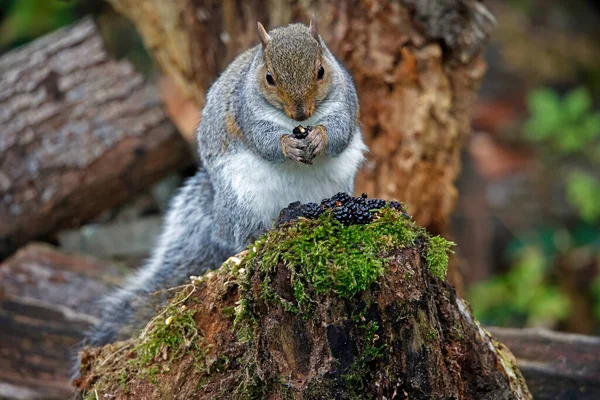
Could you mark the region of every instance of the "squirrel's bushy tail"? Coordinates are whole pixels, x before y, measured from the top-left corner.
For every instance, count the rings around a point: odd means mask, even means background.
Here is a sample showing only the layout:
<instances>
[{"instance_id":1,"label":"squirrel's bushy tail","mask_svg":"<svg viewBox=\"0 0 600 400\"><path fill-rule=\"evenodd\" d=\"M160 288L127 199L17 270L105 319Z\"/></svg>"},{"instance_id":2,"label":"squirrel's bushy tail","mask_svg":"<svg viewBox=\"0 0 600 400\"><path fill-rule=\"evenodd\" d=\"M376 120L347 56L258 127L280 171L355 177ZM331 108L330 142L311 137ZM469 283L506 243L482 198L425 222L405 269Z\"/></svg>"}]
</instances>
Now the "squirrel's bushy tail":
<instances>
[{"instance_id":1,"label":"squirrel's bushy tail","mask_svg":"<svg viewBox=\"0 0 600 400\"><path fill-rule=\"evenodd\" d=\"M86 337L83 345L100 346L130 337L139 331L156 313L157 307L165 302L169 296L164 289L180 285L189 280L190 275L202 275L206 270L216 268L222 264L233 250L223 248L211 240L213 192L213 188L208 174L202 167L194 177L190 178L174 199L165 220L164 228L152 256L142 268L130 277L122 287L106 297L103 301L103 308L100 320Z\"/></svg>"}]
</instances>

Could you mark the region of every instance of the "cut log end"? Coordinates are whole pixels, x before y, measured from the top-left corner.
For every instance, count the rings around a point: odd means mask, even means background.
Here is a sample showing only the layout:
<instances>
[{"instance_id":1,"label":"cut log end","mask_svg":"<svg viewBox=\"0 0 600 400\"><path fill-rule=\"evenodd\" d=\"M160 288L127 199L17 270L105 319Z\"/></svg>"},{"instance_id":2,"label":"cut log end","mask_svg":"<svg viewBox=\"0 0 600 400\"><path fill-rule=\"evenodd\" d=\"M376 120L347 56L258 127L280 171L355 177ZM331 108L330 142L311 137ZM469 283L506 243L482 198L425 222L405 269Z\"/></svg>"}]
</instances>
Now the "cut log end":
<instances>
[{"instance_id":1,"label":"cut log end","mask_svg":"<svg viewBox=\"0 0 600 400\"><path fill-rule=\"evenodd\" d=\"M83 395L99 398L126 395L136 398L266 398L347 399L351 398L424 399L446 398L469 399L527 399L531 397L511 353L481 328L447 282L436 275L431 254L440 254L431 246L446 246L396 211L386 208L373 223L343 227L326 212L316 220L301 219L273 229L243 253L225 263L221 268L184 287L138 338L82 352L82 374L76 385Z\"/></svg>"}]
</instances>

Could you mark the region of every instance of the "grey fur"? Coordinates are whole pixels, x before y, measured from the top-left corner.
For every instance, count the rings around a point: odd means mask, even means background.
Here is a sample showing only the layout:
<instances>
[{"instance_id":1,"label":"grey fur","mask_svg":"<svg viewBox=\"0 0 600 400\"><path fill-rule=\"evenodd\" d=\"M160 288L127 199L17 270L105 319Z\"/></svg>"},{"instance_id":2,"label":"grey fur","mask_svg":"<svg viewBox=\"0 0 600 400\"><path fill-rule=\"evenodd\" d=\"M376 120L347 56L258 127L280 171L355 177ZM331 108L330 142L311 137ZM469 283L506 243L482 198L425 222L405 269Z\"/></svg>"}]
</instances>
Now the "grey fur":
<instances>
[{"instance_id":1,"label":"grey fur","mask_svg":"<svg viewBox=\"0 0 600 400\"><path fill-rule=\"evenodd\" d=\"M241 250L260 233L271 227L272 220L283 204L276 197L284 198L288 189L266 181L264 191L275 195L264 197L265 205L256 202L255 192L262 193L260 186L256 192L243 180L236 187L235 162L243 158L249 163L241 171L251 177L254 170L268 177L286 173L295 183L304 184L314 178L317 188L308 200L319 202L318 196L332 195L339 191L352 191L354 176L363 158L364 147L360 130L356 124L357 98L351 78L321 41L321 50L333 69L326 72L334 75L330 93L323 99L317 99L315 112L305 125L323 124L327 129L328 143L324 154L318 157L313 166L295 165L283 156L280 141L282 135L290 134L294 121L267 102L261 92L256 71L264 60L263 47L259 45L245 52L233 61L209 90L201 121L197 131L200 157L203 164L195 176L188 181L173 201L166 218L164 230L150 259L123 287L107 297L101 320L87 338L87 344L98 346L128 337L144 326L154 313L157 305L164 302L166 294L151 296L151 293L184 283L192 275L200 275L209 269L217 268L226 258ZM297 24L273 32L273 41L283 38L288 40L290 35L309 35L308 28L299 29ZM228 127L226 115L240 128L238 134L232 134ZM349 171L337 171L338 164ZM325 174L321 172L327 168L333 172Z\"/></svg>"}]
</instances>

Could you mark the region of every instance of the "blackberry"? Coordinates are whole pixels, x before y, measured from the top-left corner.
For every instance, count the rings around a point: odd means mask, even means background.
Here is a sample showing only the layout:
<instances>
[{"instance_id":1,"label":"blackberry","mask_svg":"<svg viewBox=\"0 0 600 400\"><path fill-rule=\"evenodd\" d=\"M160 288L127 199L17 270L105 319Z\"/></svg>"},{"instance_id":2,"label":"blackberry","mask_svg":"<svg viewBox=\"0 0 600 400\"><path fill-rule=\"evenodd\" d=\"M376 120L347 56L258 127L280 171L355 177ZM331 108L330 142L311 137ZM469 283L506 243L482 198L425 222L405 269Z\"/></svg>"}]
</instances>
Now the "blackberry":
<instances>
[{"instance_id":1,"label":"blackberry","mask_svg":"<svg viewBox=\"0 0 600 400\"><path fill-rule=\"evenodd\" d=\"M321 206L325 208L326 209L332 209L336 207L336 201L332 199L323 199L321 202Z\"/></svg>"},{"instance_id":2,"label":"blackberry","mask_svg":"<svg viewBox=\"0 0 600 400\"><path fill-rule=\"evenodd\" d=\"M351 224L353 219L351 214L349 210L344 206L340 206L342 207L336 207L333 211L333 218L341 223L345 225L347 225Z\"/></svg>"},{"instance_id":3,"label":"blackberry","mask_svg":"<svg viewBox=\"0 0 600 400\"><path fill-rule=\"evenodd\" d=\"M294 138L299 139L303 139L307 137L309 132L309 129L307 129L311 127L307 127L306 129L300 125L293 129L293 134Z\"/></svg>"},{"instance_id":4,"label":"blackberry","mask_svg":"<svg viewBox=\"0 0 600 400\"><path fill-rule=\"evenodd\" d=\"M385 207L386 203L386 201L381 199L368 199L367 201L367 205L370 210L376 209L380 209Z\"/></svg>"},{"instance_id":5,"label":"blackberry","mask_svg":"<svg viewBox=\"0 0 600 400\"><path fill-rule=\"evenodd\" d=\"M320 205L311 202L303 205L301 210L303 218L304 217L310 219L317 219L324 211L324 210Z\"/></svg>"},{"instance_id":6,"label":"blackberry","mask_svg":"<svg viewBox=\"0 0 600 400\"><path fill-rule=\"evenodd\" d=\"M372 222L373 218L373 215L369 212L364 212L357 214L355 217L355 222L359 224L366 224Z\"/></svg>"},{"instance_id":7,"label":"blackberry","mask_svg":"<svg viewBox=\"0 0 600 400\"><path fill-rule=\"evenodd\" d=\"M390 208L395 209L399 211L402 211L403 209L402 204L400 202L396 201L391 201L389 204Z\"/></svg>"},{"instance_id":8,"label":"blackberry","mask_svg":"<svg viewBox=\"0 0 600 400\"><path fill-rule=\"evenodd\" d=\"M333 217L344 225L357 224L365 224L371 222L373 218L364 198L351 197L349 195L344 204L335 208L333 213ZM340 195L337 199L344 200L345 196Z\"/></svg>"},{"instance_id":9,"label":"blackberry","mask_svg":"<svg viewBox=\"0 0 600 400\"><path fill-rule=\"evenodd\" d=\"M337 202L341 202L343 204L352 199L352 198L348 193L342 192L340 192L335 195L331 197L331 199Z\"/></svg>"},{"instance_id":10,"label":"blackberry","mask_svg":"<svg viewBox=\"0 0 600 400\"><path fill-rule=\"evenodd\" d=\"M392 208L400 212L405 218L410 219L410 216L406 211L403 204L397 201L391 201L389 204L391 208Z\"/></svg>"}]
</instances>

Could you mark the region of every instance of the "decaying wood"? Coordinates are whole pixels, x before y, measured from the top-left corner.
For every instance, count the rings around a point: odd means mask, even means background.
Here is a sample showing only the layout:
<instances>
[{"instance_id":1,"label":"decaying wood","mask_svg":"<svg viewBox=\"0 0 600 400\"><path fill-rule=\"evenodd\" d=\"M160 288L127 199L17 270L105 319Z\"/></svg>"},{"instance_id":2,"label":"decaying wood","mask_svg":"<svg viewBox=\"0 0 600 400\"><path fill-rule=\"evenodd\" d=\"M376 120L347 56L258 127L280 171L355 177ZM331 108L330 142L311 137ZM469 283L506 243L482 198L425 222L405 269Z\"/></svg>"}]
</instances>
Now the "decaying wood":
<instances>
[{"instance_id":1,"label":"decaying wood","mask_svg":"<svg viewBox=\"0 0 600 400\"><path fill-rule=\"evenodd\" d=\"M517 359L517 364L527 382L528 386L536 400L572 399L585 400L591 400L598 399L600 395L600 338L581 335L559 333L541 329L521 329L489 328L490 332L510 348Z\"/></svg>"},{"instance_id":2,"label":"decaying wood","mask_svg":"<svg viewBox=\"0 0 600 400\"><path fill-rule=\"evenodd\" d=\"M298 276L305 267L290 265L277 256L280 250L277 239L299 234L289 225L282 225L282 236L272 236L255 245L262 250L268 241L275 253L260 250L250 259L247 251L227 262L219 269L175 292L175 299L151 321L140 337L98 348L87 349L80 353L84 367L76 385L87 398L110 399L114 398L209 399L352 399L356 398L391 399L531 399L530 394L509 350L483 330L472 317L466 305L446 282L433 275L422 255L423 247L419 244L385 250L380 256L391 262L376 282L354 296L344 297L334 293L322 293ZM312 305L309 312L296 308L300 289L303 299ZM327 239L313 245L327 252ZM149 350L155 353L142 361Z\"/></svg>"},{"instance_id":3,"label":"decaying wood","mask_svg":"<svg viewBox=\"0 0 600 400\"><path fill-rule=\"evenodd\" d=\"M31 239L46 236L58 229L78 225L125 200L158 179L192 161L186 144L167 117L156 88L142 79L129 62L111 60L103 48L102 40L92 21L86 20L74 26L48 35L19 50L3 55L0 59L0 260Z\"/></svg>"},{"instance_id":4,"label":"decaying wood","mask_svg":"<svg viewBox=\"0 0 600 400\"><path fill-rule=\"evenodd\" d=\"M67 398L73 391L69 381L77 344L83 337L83 333L99 314L97 300L108 291L109 287L118 283L123 274L118 268L105 262L103 263L88 257L72 256L61 253L48 246L33 243L27 246L0 265L0 398L33 399Z\"/></svg>"},{"instance_id":5,"label":"decaying wood","mask_svg":"<svg viewBox=\"0 0 600 400\"><path fill-rule=\"evenodd\" d=\"M217 75L237 54L257 42L256 21L262 21L265 26L276 27L296 20L307 22L312 12L317 16L321 34L332 50L351 72L358 88L364 133L371 150L369 161L359 177L357 191L365 191L374 197L396 198L406 202L417 221L435 232L443 231L456 198L454 182L460 167L459 155L462 143L469 130L472 104L485 68L479 52L486 40L494 19L478 0L450 0L423 2L408 0L367 0L314 2L251 1L135 0L109 0L117 10L125 14L134 22L146 45L164 71L172 77L182 92L202 106L205 92Z\"/></svg>"}]
</instances>

